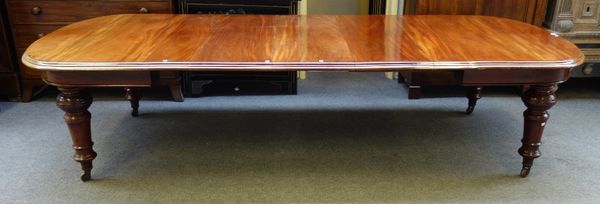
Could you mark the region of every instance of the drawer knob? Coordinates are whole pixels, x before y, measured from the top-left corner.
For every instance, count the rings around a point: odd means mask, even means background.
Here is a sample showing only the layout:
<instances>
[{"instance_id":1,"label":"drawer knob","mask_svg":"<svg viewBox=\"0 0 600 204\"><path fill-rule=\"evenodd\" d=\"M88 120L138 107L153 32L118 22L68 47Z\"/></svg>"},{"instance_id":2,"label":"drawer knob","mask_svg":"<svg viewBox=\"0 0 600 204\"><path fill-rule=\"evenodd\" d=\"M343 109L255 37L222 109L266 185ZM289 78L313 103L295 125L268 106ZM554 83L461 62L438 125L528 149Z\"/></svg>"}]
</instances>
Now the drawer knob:
<instances>
[{"instance_id":1,"label":"drawer knob","mask_svg":"<svg viewBox=\"0 0 600 204\"><path fill-rule=\"evenodd\" d=\"M37 37L38 35L38 38L41 38L45 36L45 33L38 33Z\"/></svg>"},{"instance_id":2,"label":"drawer knob","mask_svg":"<svg viewBox=\"0 0 600 204\"><path fill-rule=\"evenodd\" d=\"M43 12L42 11L41 7L34 7L33 9L32 7L31 14L34 15L39 15Z\"/></svg>"},{"instance_id":3,"label":"drawer knob","mask_svg":"<svg viewBox=\"0 0 600 204\"><path fill-rule=\"evenodd\" d=\"M149 10L147 8L143 7L141 9L140 7L139 13L149 13Z\"/></svg>"}]
</instances>

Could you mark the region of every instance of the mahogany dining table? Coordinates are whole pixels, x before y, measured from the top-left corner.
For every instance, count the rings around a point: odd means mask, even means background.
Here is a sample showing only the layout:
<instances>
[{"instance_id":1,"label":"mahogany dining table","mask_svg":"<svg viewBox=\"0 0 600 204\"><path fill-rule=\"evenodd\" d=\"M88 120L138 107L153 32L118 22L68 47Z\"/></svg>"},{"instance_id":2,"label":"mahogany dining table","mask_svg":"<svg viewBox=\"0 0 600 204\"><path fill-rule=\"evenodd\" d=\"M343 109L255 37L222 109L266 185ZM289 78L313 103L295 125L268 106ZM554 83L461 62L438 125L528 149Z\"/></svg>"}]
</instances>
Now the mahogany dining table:
<instances>
[{"instance_id":1,"label":"mahogany dining table","mask_svg":"<svg viewBox=\"0 0 600 204\"><path fill-rule=\"evenodd\" d=\"M28 48L22 57L22 61L26 66L44 71L43 78L47 84L56 86L60 92L56 103L65 113L64 119L69 129L75 151L74 160L80 163L83 171L81 178L84 182L91 179L92 160L98 155L93 149L90 124L91 113L87 110L92 103L92 96L84 90L89 87L126 87L136 116L140 97L135 90L141 87L148 87L157 81L152 72L163 71L346 71L357 72L396 72L403 71L450 72L467 87L498 86L523 86L530 87L521 96L525 106L522 145L517 151L523 158L520 176L525 177L529 174L534 159L539 157L542 134L549 116L547 111L556 104L556 85L569 79L570 70L583 62L584 56L574 44L542 28L504 18L480 16L398 16L313 15L303 16L263 15L189 15L167 14L131 14L107 16L86 20L66 26L39 39Z\"/></svg>"}]
</instances>

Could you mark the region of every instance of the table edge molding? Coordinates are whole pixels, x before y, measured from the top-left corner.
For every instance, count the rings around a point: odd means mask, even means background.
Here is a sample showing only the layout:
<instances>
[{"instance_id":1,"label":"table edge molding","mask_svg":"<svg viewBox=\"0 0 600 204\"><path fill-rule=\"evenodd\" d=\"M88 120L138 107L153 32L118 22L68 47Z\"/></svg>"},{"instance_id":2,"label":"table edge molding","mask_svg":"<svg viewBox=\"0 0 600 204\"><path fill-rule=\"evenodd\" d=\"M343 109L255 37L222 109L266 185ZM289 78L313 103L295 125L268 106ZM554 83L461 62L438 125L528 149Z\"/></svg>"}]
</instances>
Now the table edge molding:
<instances>
[{"instance_id":1,"label":"table edge molding","mask_svg":"<svg viewBox=\"0 0 600 204\"><path fill-rule=\"evenodd\" d=\"M25 53L22 57L23 64L31 68L46 71L149 71L174 70L215 71L327 71L392 71L415 70L421 69L426 70L480 69L493 68L505 69L516 68L535 68L542 69L565 68L572 68L584 63L585 58L582 53L575 59L551 61L433 61L429 62L425 61L374 62L327 62L323 61L317 62L271 62L267 61L263 62L171 62L167 61L157 62L51 62L36 60Z\"/></svg>"}]
</instances>

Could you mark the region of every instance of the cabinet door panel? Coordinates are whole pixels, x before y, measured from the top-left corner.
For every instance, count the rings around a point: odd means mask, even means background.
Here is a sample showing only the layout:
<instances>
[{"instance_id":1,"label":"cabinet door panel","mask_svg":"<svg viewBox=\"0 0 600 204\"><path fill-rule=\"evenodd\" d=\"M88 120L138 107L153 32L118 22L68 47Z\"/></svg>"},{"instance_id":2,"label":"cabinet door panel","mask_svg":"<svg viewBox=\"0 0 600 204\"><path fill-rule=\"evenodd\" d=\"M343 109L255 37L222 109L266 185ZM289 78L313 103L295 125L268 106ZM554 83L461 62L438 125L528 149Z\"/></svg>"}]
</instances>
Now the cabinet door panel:
<instances>
[{"instance_id":1,"label":"cabinet door panel","mask_svg":"<svg viewBox=\"0 0 600 204\"><path fill-rule=\"evenodd\" d=\"M535 12L536 0L487 0L483 2L481 15L497 16L521 21L526 22L532 22L533 18L533 13Z\"/></svg>"},{"instance_id":2,"label":"cabinet door panel","mask_svg":"<svg viewBox=\"0 0 600 204\"><path fill-rule=\"evenodd\" d=\"M540 26L542 25L545 15L548 0L406 0L405 7L405 14L428 15L482 15L503 17L525 22Z\"/></svg>"},{"instance_id":3,"label":"cabinet door panel","mask_svg":"<svg viewBox=\"0 0 600 204\"><path fill-rule=\"evenodd\" d=\"M414 11L414 14L423 15L475 15L478 11L478 2L481 0L442 0L444 1L436 0L416 0L416 8ZM406 12L412 14L413 12Z\"/></svg>"}]
</instances>

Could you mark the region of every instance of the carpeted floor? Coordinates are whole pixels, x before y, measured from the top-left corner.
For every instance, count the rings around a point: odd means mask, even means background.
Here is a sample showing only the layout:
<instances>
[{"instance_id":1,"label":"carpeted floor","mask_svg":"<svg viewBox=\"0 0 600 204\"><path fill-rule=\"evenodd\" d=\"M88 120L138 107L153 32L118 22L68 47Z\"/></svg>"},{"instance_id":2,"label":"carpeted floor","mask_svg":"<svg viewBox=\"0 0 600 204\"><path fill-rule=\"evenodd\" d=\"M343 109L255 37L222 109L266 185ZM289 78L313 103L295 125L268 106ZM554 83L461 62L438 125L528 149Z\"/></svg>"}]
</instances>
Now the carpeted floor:
<instances>
[{"instance_id":1,"label":"carpeted floor","mask_svg":"<svg viewBox=\"0 0 600 204\"><path fill-rule=\"evenodd\" d=\"M551 118L545 132L542 157L536 160L532 173L526 180L517 176L521 166L521 158L516 152L520 144L524 106L511 87L484 89L484 96L472 116L463 115L467 103L460 89L427 89L422 100L407 100L406 88L375 73L309 73L309 79L299 82L299 95L188 98L184 103L166 101L152 95L141 102L140 118L131 118L129 104L114 91L92 90L96 96L91 109L94 147L99 154L94 164L93 181L84 183L79 180L80 166L72 160L71 142L60 111L55 105L52 90L32 103L0 102L0 203L322 203L598 203L600 196L600 80L570 81L558 92L559 102L550 112Z\"/></svg>"}]
</instances>

